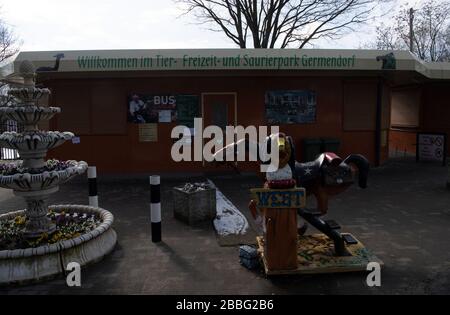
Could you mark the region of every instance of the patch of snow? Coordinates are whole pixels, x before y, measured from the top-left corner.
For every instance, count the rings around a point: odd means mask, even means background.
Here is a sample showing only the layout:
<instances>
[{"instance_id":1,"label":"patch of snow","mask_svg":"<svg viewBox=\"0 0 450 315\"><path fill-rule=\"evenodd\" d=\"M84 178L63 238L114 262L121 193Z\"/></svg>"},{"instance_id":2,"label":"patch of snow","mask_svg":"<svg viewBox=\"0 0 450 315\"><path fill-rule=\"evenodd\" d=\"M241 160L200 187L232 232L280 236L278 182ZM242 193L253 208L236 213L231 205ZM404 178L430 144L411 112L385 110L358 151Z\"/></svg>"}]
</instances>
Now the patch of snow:
<instances>
[{"instance_id":1,"label":"patch of snow","mask_svg":"<svg viewBox=\"0 0 450 315\"><path fill-rule=\"evenodd\" d=\"M204 182L206 183L187 183L183 186L179 187L175 187L178 189L185 192L190 193L201 191L212 188L209 182Z\"/></svg>"},{"instance_id":2,"label":"patch of snow","mask_svg":"<svg viewBox=\"0 0 450 315\"><path fill-rule=\"evenodd\" d=\"M209 184L216 189L217 214L214 222L214 226L218 234L222 236L233 235L242 235L246 233L249 227L248 222L246 218L234 205L229 199L225 197L223 193L218 189L212 181L208 179Z\"/></svg>"}]
</instances>

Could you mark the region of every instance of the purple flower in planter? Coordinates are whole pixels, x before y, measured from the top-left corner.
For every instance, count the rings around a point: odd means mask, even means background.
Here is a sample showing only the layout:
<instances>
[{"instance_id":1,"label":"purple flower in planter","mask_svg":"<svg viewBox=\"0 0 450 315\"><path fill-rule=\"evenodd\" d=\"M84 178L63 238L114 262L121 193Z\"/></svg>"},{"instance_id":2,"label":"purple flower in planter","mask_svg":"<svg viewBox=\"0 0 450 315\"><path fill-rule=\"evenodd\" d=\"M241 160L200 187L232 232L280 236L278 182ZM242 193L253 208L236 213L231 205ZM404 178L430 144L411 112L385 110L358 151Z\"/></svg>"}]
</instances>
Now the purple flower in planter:
<instances>
[{"instance_id":1,"label":"purple flower in planter","mask_svg":"<svg viewBox=\"0 0 450 315\"><path fill-rule=\"evenodd\" d=\"M60 214L56 214L56 225L60 226L65 224L66 222L66 215L63 213L58 213Z\"/></svg>"}]
</instances>

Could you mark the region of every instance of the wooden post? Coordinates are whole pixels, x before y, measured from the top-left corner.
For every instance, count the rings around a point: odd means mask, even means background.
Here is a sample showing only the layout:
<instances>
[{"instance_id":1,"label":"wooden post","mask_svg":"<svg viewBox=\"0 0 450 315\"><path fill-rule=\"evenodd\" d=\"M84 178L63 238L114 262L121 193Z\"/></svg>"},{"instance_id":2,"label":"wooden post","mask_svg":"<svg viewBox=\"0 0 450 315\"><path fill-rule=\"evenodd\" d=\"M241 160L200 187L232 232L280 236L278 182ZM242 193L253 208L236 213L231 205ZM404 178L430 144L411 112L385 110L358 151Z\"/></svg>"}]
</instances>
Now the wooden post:
<instances>
[{"instance_id":1,"label":"wooden post","mask_svg":"<svg viewBox=\"0 0 450 315\"><path fill-rule=\"evenodd\" d=\"M298 235L297 226L297 209L305 207L306 199L306 193L304 188L280 189L275 189L264 188L260 189L251 189L252 194L257 207L261 210L265 218L264 251L264 256L266 268L271 271L293 270L298 268L297 250Z\"/></svg>"},{"instance_id":2,"label":"wooden post","mask_svg":"<svg viewBox=\"0 0 450 315\"><path fill-rule=\"evenodd\" d=\"M298 239L297 224L297 209L266 209L266 232L264 236L265 254L268 270L292 270L297 268L297 243Z\"/></svg>"}]
</instances>

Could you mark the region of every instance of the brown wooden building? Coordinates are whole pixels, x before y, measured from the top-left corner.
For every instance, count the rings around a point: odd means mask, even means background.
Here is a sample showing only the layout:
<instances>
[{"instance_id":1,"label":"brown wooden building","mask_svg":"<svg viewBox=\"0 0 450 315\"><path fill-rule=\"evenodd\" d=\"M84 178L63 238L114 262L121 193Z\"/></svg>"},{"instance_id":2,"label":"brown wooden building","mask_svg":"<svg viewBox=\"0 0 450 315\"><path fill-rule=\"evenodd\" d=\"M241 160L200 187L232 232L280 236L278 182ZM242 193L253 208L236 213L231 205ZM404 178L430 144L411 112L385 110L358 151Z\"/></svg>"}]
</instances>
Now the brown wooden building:
<instances>
[{"instance_id":1,"label":"brown wooden building","mask_svg":"<svg viewBox=\"0 0 450 315\"><path fill-rule=\"evenodd\" d=\"M171 138L172 129L180 123L176 117L170 117L168 110L175 112L188 95L198 106L198 116L203 117L205 125L216 124L255 126L275 124L280 126L280 130L292 136L296 142L298 159L303 160L303 140L311 138L334 138L340 141L339 155L358 153L366 155L373 165L379 165L387 159L391 150L415 152L416 131L450 132L450 107L447 96L450 90L450 65L446 64L422 64L409 53L402 51L393 52L361 50L250 50L229 49L225 50L157 50L101 51L24 52L15 60L15 70L21 60L30 59L38 69L38 83L51 89L50 105L62 107L62 113L53 119L47 127L52 130L73 131L80 139L50 152L52 158L84 160L104 172L197 171L208 171L212 167L200 162L174 162L171 157L171 148L175 140ZM130 103L135 95L146 101L151 98L166 100L179 97L176 106L163 108L155 120L141 124L130 120ZM277 96L290 103L292 97L300 102L288 107L275 108ZM293 121L287 115L283 108L294 108ZM151 137L143 138L144 126L150 126ZM252 168L251 163L238 163L240 169ZM306 95L306 103L302 103L302 95Z\"/></svg>"}]
</instances>

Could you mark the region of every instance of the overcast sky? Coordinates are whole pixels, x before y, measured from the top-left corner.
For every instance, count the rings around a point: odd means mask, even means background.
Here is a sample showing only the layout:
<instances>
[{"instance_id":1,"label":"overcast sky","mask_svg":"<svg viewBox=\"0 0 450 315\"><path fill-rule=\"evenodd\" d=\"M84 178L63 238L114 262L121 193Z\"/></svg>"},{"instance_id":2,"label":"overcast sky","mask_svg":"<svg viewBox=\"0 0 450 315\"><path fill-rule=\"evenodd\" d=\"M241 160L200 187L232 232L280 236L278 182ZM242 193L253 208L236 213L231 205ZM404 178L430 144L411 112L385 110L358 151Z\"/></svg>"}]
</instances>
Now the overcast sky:
<instances>
[{"instance_id":1,"label":"overcast sky","mask_svg":"<svg viewBox=\"0 0 450 315\"><path fill-rule=\"evenodd\" d=\"M72 50L95 49L146 49L169 48L231 48L237 47L221 33L211 32L196 24L192 17L180 17L182 10L171 0L71 0L67 1L57 0L0 0L0 17L13 27L15 33L22 41L21 49L25 51L34 50ZM360 32L346 36L340 40L331 42L323 41L317 43L318 48L358 48L373 37L373 27L362 27ZM393 3L403 3L409 1L401 0ZM420 2L420 0L413 0L408 3Z\"/></svg>"}]
</instances>

